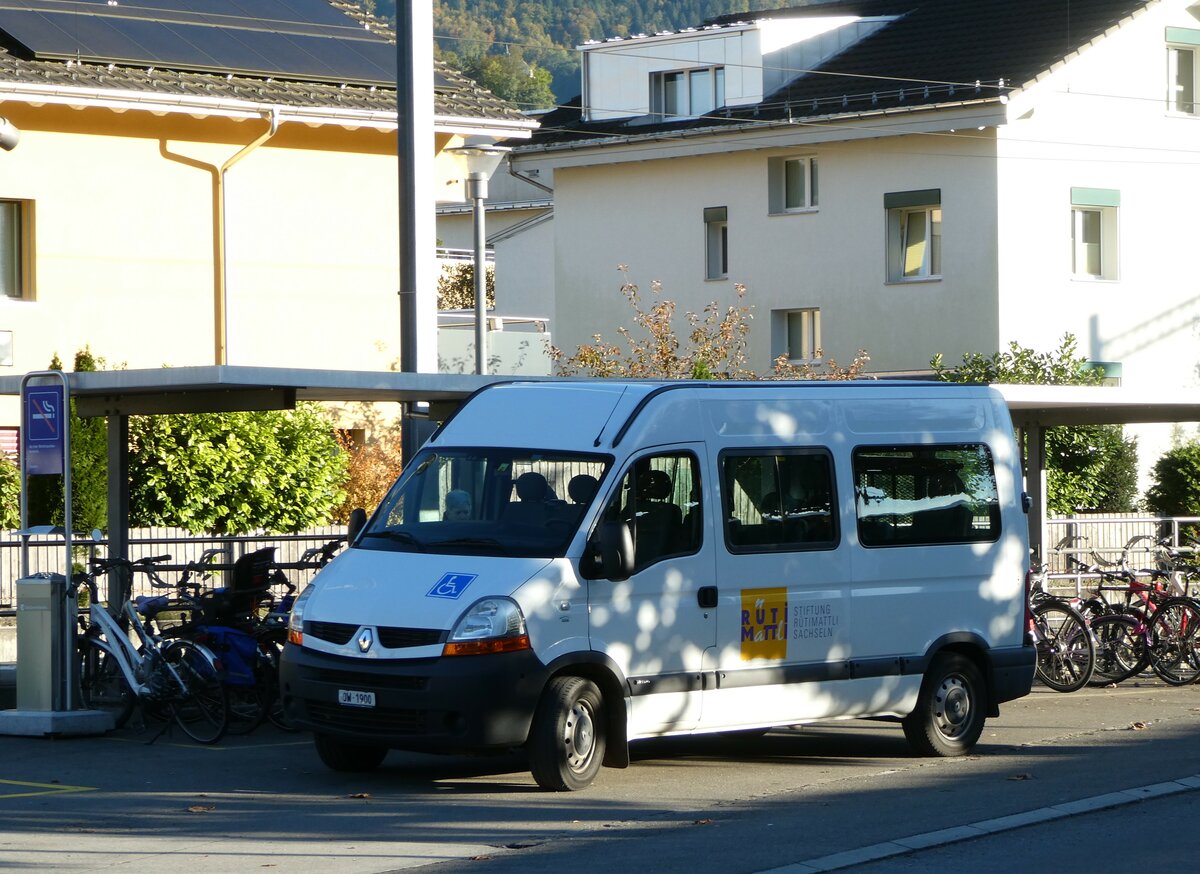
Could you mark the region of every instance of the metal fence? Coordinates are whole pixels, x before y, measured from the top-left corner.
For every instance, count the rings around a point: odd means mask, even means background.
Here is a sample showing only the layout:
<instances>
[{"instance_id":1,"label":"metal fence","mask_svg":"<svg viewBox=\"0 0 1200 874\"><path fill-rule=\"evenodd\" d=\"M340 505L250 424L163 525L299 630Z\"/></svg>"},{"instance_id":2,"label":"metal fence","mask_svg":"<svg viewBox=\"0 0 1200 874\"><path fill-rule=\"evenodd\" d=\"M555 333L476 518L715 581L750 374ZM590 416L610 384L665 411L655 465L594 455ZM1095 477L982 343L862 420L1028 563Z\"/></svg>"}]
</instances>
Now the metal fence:
<instances>
[{"instance_id":1,"label":"metal fence","mask_svg":"<svg viewBox=\"0 0 1200 874\"><path fill-rule=\"evenodd\" d=\"M1130 514L1122 515L1051 517L1048 522L1050 548L1048 552L1049 575L1056 589L1085 590L1093 577L1078 565L1115 564L1133 538L1144 538L1128 556L1135 569L1150 564L1152 544L1163 538L1173 547L1188 552L1194 545L1188 538L1188 527L1200 526L1200 517L1161 518ZM230 565L241 555L265 546L276 546L276 562L284 566L296 563L303 551L345 534L343 526L328 526L288 535L247 535L233 536L197 535L175 528L134 529L130 533L129 557L135 559L146 556L170 554L174 562L164 566L166 571L180 572L207 548L226 550L221 564ZM21 575L21 538L14 532L0 533L0 615L11 614L15 607L15 582ZM48 572L64 573L65 552L61 536L37 536L30 538L29 573ZM75 564L85 563L89 548L106 555L106 541L75 540ZM293 568L286 571L288 577L299 589L312 578L314 570ZM135 585L145 586L143 575L135 575ZM134 594L148 593L138 588Z\"/></svg>"},{"instance_id":2,"label":"metal fence","mask_svg":"<svg viewBox=\"0 0 1200 874\"><path fill-rule=\"evenodd\" d=\"M304 550L321 545L346 533L343 526L327 526L287 535L242 535L236 536L196 535L179 529L165 528L135 529L130 531L129 554L130 559L167 554L172 556L171 563L160 566L168 582L186 567L188 562L197 559L205 549L223 549L219 564L227 567L243 554L268 546L276 547L276 563L284 567L289 580L299 589L311 579L314 570L288 567L297 563ZM16 532L4 532L0 537L0 615L11 613L15 608L15 583L22 575L21 538ZM66 554L62 537L37 535L29 539L29 573L49 572L65 573ZM86 562L90 550L97 550L100 555L107 555L107 542L77 537L72 540L74 565L81 566ZM144 576L139 574L135 576L135 594L148 594ZM224 581L215 579L212 585L223 585Z\"/></svg>"}]
</instances>

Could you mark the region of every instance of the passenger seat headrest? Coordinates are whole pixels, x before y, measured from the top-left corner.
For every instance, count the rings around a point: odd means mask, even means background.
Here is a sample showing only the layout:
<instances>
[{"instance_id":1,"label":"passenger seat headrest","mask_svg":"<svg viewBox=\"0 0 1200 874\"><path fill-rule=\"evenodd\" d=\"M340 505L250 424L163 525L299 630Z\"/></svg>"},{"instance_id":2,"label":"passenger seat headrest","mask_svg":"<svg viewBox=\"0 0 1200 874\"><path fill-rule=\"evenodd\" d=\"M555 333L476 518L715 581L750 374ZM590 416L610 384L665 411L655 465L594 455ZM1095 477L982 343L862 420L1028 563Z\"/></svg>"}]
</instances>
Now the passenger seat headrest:
<instances>
[{"instance_id":1,"label":"passenger seat headrest","mask_svg":"<svg viewBox=\"0 0 1200 874\"><path fill-rule=\"evenodd\" d=\"M578 474L569 481L567 489L569 496L574 503L581 504L589 502L595 494L598 487L598 481L595 477L588 474Z\"/></svg>"},{"instance_id":2,"label":"passenger seat headrest","mask_svg":"<svg viewBox=\"0 0 1200 874\"><path fill-rule=\"evenodd\" d=\"M521 501L536 501L545 500L549 491L548 483L543 475L532 471L522 474L515 482L516 494Z\"/></svg>"}]
</instances>

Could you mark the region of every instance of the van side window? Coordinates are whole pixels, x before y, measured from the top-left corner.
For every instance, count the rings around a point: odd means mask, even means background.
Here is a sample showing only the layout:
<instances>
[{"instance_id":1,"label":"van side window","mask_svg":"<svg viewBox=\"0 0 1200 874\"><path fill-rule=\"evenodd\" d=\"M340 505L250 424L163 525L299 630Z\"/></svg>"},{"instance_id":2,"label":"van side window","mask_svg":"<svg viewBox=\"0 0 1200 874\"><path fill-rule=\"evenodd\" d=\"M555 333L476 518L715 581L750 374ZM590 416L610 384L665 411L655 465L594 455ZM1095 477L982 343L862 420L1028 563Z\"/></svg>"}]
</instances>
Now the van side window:
<instances>
[{"instance_id":1,"label":"van side window","mask_svg":"<svg viewBox=\"0 0 1200 874\"><path fill-rule=\"evenodd\" d=\"M853 454L859 541L865 546L893 546L996 541L1000 534L1000 516L996 481L991 453L984 444L932 446L857 447Z\"/></svg>"},{"instance_id":2,"label":"van side window","mask_svg":"<svg viewBox=\"0 0 1200 874\"><path fill-rule=\"evenodd\" d=\"M838 540L837 515L835 511L832 460L825 450L813 449L777 451L737 450L723 453L721 457L726 545L731 552L755 552L836 547Z\"/></svg>"},{"instance_id":3,"label":"van side window","mask_svg":"<svg viewBox=\"0 0 1200 874\"><path fill-rule=\"evenodd\" d=\"M627 472L605 513L606 520L623 522L630 527L634 544L635 572L663 558L697 552L701 545L702 523L701 485L698 460L691 453L675 453L642 457Z\"/></svg>"}]
</instances>

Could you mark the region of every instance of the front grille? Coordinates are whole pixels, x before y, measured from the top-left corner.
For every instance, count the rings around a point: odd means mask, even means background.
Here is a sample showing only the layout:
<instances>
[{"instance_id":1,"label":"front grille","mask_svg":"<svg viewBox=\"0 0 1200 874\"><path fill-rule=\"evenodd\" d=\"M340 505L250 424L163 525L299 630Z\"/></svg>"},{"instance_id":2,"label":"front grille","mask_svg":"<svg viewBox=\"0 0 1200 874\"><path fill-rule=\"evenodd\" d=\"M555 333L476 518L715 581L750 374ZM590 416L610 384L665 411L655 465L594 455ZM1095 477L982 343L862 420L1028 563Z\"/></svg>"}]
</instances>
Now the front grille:
<instances>
[{"instance_id":1,"label":"front grille","mask_svg":"<svg viewBox=\"0 0 1200 874\"><path fill-rule=\"evenodd\" d=\"M427 711L408 709L357 708L313 702L307 702L308 715L315 725L327 725L334 728L378 735L420 735L426 733L427 721Z\"/></svg>"},{"instance_id":2,"label":"front grille","mask_svg":"<svg viewBox=\"0 0 1200 874\"><path fill-rule=\"evenodd\" d=\"M305 633L339 646L348 643L360 626L341 623L311 621L306 623Z\"/></svg>"},{"instance_id":3,"label":"front grille","mask_svg":"<svg viewBox=\"0 0 1200 874\"><path fill-rule=\"evenodd\" d=\"M382 672L376 672L367 674L350 670L345 671L315 668L307 672L304 678L319 682L335 684L343 688L366 689L383 689L409 691L422 691L428 686L428 677L398 675Z\"/></svg>"},{"instance_id":4,"label":"front grille","mask_svg":"<svg viewBox=\"0 0 1200 874\"><path fill-rule=\"evenodd\" d=\"M404 628L397 627L377 627L379 643L386 648L393 649L431 645L443 642L447 632L436 629Z\"/></svg>"}]
</instances>

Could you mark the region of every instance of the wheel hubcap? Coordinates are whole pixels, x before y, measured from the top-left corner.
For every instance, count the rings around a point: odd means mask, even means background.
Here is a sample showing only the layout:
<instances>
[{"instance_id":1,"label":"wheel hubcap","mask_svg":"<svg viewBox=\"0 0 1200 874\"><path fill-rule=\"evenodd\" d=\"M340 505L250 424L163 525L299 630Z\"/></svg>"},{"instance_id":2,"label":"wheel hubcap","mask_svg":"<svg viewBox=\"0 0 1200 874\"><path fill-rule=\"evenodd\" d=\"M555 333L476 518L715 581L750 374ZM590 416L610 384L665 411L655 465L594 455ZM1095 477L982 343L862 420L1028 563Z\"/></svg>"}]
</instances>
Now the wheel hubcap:
<instances>
[{"instance_id":1,"label":"wheel hubcap","mask_svg":"<svg viewBox=\"0 0 1200 874\"><path fill-rule=\"evenodd\" d=\"M935 721L939 731L945 738L954 738L963 733L971 719L971 705L970 690L960 676L950 676L943 680L939 694L934 701L935 713Z\"/></svg>"},{"instance_id":2,"label":"wheel hubcap","mask_svg":"<svg viewBox=\"0 0 1200 874\"><path fill-rule=\"evenodd\" d=\"M590 707L584 702L575 702L566 720L564 737L568 764L573 771L581 771L587 768L595 749L595 729L593 717Z\"/></svg>"}]
</instances>

